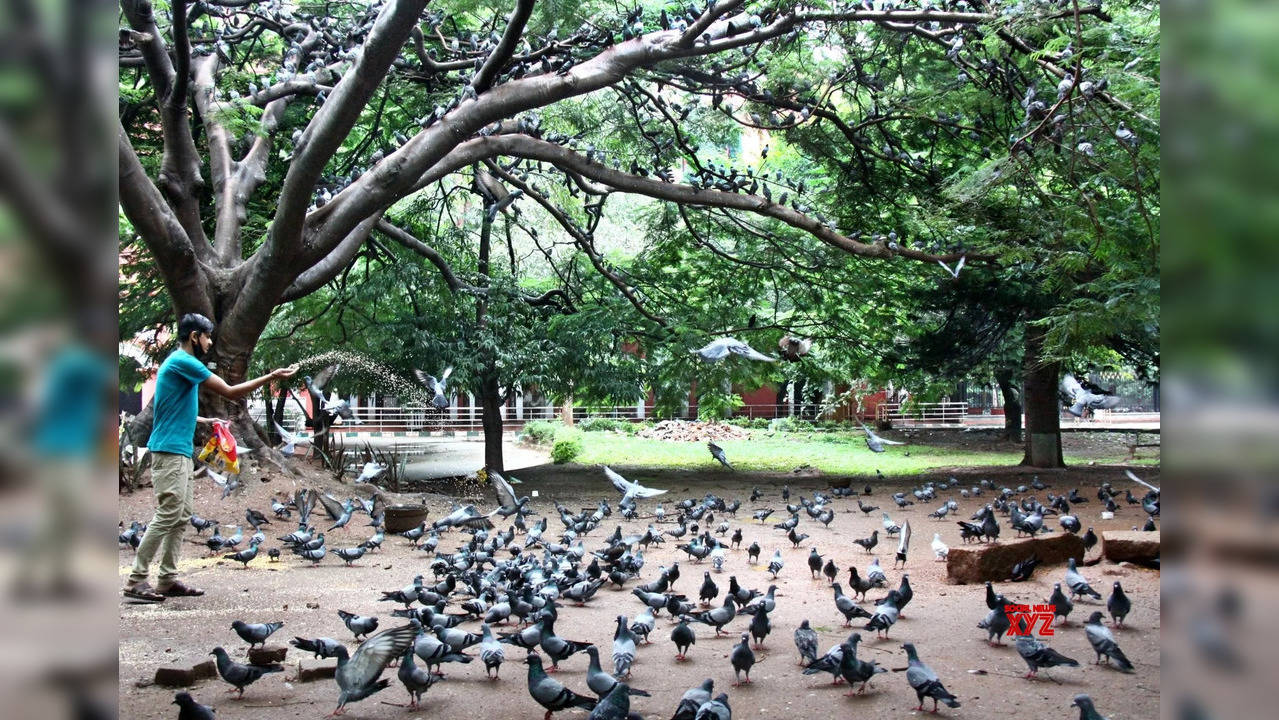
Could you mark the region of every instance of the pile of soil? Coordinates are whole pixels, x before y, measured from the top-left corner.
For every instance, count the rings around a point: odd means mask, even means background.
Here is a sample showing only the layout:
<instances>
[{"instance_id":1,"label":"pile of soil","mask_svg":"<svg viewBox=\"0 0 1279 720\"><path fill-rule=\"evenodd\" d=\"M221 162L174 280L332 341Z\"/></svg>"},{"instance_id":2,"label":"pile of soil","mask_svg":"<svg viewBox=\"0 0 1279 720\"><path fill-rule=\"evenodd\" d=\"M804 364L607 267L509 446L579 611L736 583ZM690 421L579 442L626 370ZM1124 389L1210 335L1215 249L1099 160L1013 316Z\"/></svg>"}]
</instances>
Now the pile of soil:
<instances>
[{"instance_id":1,"label":"pile of soil","mask_svg":"<svg viewBox=\"0 0 1279 720\"><path fill-rule=\"evenodd\" d=\"M671 420L667 420L658 423L652 427L639 433L641 437L680 442L702 442L745 439L750 436L749 431L730 425L712 422Z\"/></svg>"}]
</instances>

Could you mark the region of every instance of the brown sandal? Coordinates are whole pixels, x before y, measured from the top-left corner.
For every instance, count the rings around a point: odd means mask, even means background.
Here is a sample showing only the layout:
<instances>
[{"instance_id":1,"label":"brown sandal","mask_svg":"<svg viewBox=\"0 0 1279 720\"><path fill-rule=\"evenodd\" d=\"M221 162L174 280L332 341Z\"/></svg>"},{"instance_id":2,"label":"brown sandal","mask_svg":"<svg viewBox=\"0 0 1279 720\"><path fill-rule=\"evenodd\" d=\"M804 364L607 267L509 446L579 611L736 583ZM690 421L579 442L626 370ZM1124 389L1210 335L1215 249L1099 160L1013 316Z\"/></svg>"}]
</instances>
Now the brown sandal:
<instances>
[{"instance_id":1,"label":"brown sandal","mask_svg":"<svg viewBox=\"0 0 1279 720\"><path fill-rule=\"evenodd\" d=\"M159 603L164 602L165 596L153 590L147 584L143 583L138 585L124 588L123 591L124 596L134 601L144 603Z\"/></svg>"},{"instance_id":2,"label":"brown sandal","mask_svg":"<svg viewBox=\"0 0 1279 720\"><path fill-rule=\"evenodd\" d=\"M161 595L167 597L192 597L203 596L206 592L203 590L187 586L180 581L176 581L163 588L157 588L157 592Z\"/></svg>"}]
</instances>

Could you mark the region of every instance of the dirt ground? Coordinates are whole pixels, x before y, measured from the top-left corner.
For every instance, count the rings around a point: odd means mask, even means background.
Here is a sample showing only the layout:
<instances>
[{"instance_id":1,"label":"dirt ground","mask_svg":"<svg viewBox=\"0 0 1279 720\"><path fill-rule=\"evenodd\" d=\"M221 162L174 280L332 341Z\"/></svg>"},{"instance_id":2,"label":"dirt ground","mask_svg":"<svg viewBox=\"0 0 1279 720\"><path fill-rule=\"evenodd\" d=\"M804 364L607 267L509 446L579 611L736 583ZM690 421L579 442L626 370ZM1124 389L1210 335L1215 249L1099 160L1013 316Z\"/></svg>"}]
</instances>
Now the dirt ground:
<instances>
[{"instance_id":1,"label":"dirt ground","mask_svg":"<svg viewBox=\"0 0 1279 720\"><path fill-rule=\"evenodd\" d=\"M711 575L724 589L733 574L743 586L765 590L771 581L765 567L774 549L781 548L786 564L777 581L777 610L770 615L773 629L758 657L750 685L734 688L728 655L750 619L740 614L717 639L709 626L695 625L698 639L686 662L675 662L668 615L661 613L650 645L640 647L630 683L653 696L633 698L632 710L648 718L669 718L684 691L708 677L729 696L735 719L809 718L913 714L916 701L902 671L879 675L865 696L844 697L845 685L831 686L828 675L801 675L792 633L804 618L818 631L821 653L848 636L825 581L811 579L806 561L811 546L837 563L845 586L849 562L864 570L872 557L851 542L881 526L879 512L863 515L852 498L835 499L836 519L828 530L802 513L799 530L812 536L795 550L780 530L750 520L751 508L776 507L773 523L785 517L780 488L789 483L793 500L843 480L808 474L693 473L616 468L632 479L670 492L662 497L670 519L675 502L710 492L744 501L731 527L744 529L743 548L758 540L763 563L750 566L744 549L730 552L723 573ZM1015 468L967 468L933 473L910 483L875 484L869 502L884 507L899 524L909 520L915 532L907 566L916 595L886 641L862 629L861 656L896 670L907 666L901 643L911 641L963 706L943 714L971 718L1011 717L1074 718L1073 695L1091 694L1100 712L1114 720L1157 717L1160 691L1160 577L1157 571L1100 563L1082 572L1106 596L1112 580L1121 579L1134 605L1127 626L1114 634L1137 670L1129 676L1095 664L1081 622L1104 602L1081 601L1050 644L1080 662L1082 667L1042 671L1039 681L1021 678L1027 669L1012 646L990 648L976 624L986 613L983 587L946 584L944 563L934 562L928 545L935 531L951 546L961 545L957 524L926 517L941 501L897 509L890 494L954 474L968 487L984 476L1010 486L1029 481L1031 473ZM174 716L173 690L149 684L157 667L201 663L218 644L243 661L247 647L230 628L232 620L285 622L271 644L282 645L294 636L329 636L356 645L336 614L339 609L380 617L382 629L399 624L375 591L400 588L427 570L428 558L391 536L380 551L347 568L331 555L316 569L286 553L280 563L268 563L264 553L245 570L232 561L205 558L202 542L191 529L184 546L183 579L209 591L204 598L171 600L161 605L120 604L120 716L141 720ZM485 681L483 663L444 666L449 678L428 691L421 710L406 709L407 694L390 669L391 688L348 707L348 718L483 717L487 720L542 717L543 711L527 694L522 650L508 645L500 682ZM299 659L309 667L318 663L290 649L284 674L267 675L237 700L219 678L188 688L199 701L215 706L220 719L320 718L333 710L338 692L334 681L292 682ZM558 635L599 644L607 666L616 614L635 615L641 608L629 588L657 577L660 567L680 560L679 591L695 597L709 562L694 564L669 541L646 552L642 576L622 590L603 588L585 608L564 607L556 627ZM598 468L546 465L519 470L521 494L536 490L535 511L551 515L548 535L560 528L553 501L576 508L619 499ZM208 479L197 479L196 513L240 523L247 506L269 513L270 496L312 484L342 497L355 492L309 470L303 480L269 477L269 482L253 481L225 502ZM1104 480L1128 488L1121 466L1085 466L1038 474L1057 493L1076 487L1092 502L1076 507L1083 521L1097 529L1128 529L1146 520L1139 508L1122 504L1115 520L1102 521L1094 488ZM1065 567L1041 567L1029 583L995 583L1013 602L1044 602ZM556 679L585 695L586 655L581 653L563 662ZM149 488L119 500L121 520L149 519L152 500ZM370 534L361 515L349 527L327 534L330 547L355 545ZM895 588L902 574L892 568L897 542L882 539L875 551ZM621 523L624 533L643 533L657 500L641 501L641 520ZM587 549L599 547L621 518L615 513L586 540ZM965 519L990 497L964 500L952 492ZM432 519L447 513L446 495L428 495ZM494 505L486 490L466 488L461 494L477 496L488 509ZM266 547L294 528L277 522ZM120 552L120 579L126 576L133 552ZM446 534L440 547L452 550L465 535ZM747 499L756 485L766 494L754 504ZM1142 467L1137 473L1157 480L1158 468ZM585 719L585 711L569 711L556 717ZM864 606L886 593L872 589ZM1001 517L1005 538L1014 535ZM478 633L478 621L462 626Z\"/></svg>"}]
</instances>

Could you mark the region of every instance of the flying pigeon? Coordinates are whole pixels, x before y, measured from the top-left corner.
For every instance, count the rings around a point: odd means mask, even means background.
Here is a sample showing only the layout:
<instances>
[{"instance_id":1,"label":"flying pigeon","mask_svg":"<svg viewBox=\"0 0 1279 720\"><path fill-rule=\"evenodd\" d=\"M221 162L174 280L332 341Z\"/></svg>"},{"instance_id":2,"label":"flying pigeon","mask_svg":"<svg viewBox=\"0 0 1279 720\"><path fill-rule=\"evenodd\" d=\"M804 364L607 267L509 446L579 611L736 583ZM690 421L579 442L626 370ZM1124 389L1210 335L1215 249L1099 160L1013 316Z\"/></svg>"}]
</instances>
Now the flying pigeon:
<instances>
[{"instance_id":1,"label":"flying pigeon","mask_svg":"<svg viewBox=\"0 0 1279 720\"><path fill-rule=\"evenodd\" d=\"M731 470L734 468L732 466L728 461L723 449L713 442L708 442L707 446L712 456L725 467Z\"/></svg>"},{"instance_id":2,"label":"flying pigeon","mask_svg":"<svg viewBox=\"0 0 1279 720\"><path fill-rule=\"evenodd\" d=\"M346 703L362 700L390 685L390 679L380 679L381 674L391 661L412 652L418 629L412 624L388 629L370 637L357 648L354 654L349 656L346 648L340 645L336 650L337 664L335 679L340 691L334 715L344 714Z\"/></svg>"},{"instance_id":3,"label":"flying pigeon","mask_svg":"<svg viewBox=\"0 0 1279 720\"><path fill-rule=\"evenodd\" d=\"M733 338L726 337L714 340L705 346L693 352L699 356L704 362L711 363L721 361L731 353L753 360L767 362L777 362L778 358L765 355L751 348L747 343Z\"/></svg>"},{"instance_id":4,"label":"flying pigeon","mask_svg":"<svg viewBox=\"0 0 1279 720\"><path fill-rule=\"evenodd\" d=\"M415 368L413 373L417 380L425 386L432 394L431 405L438 409L446 409L449 405L447 394L447 381L452 371L452 367L448 367L438 379Z\"/></svg>"},{"instance_id":5,"label":"flying pigeon","mask_svg":"<svg viewBox=\"0 0 1279 720\"><path fill-rule=\"evenodd\" d=\"M1066 373L1061 381L1061 388L1064 394L1070 398L1071 404L1067 411L1077 417L1082 416L1085 409L1109 409L1117 406L1121 400L1118 396L1097 394L1086 390L1072 374Z\"/></svg>"},{"instance_id":6,"label":"flying pigeon","mask_svg":"<svg viewBox=\"0 0 1279 720\"><path fill-rule=\"evenodd\" d=\"M809 339L802 339L789 335L785 335L779 341L779 351L780 356L790 362L798 362L803 356L807 355L813 342Z\"/></svg>"},{"instance_id":7,"label":"flying pigeon","mask_svg":"<svg viewBox=\"0 0 1279 720\"><path fill-rule=\"evenodd\" d=\"M938 264L950 274L954 279L958 279L959 274L966 262L966 255L961 257L957 263L953 268L941 259L937 260Z\"/></svg>"},{"instance_id":8,"label":"flying pigeon","mask_svg":"<svg viewBox=\"0 0 1279 720\"><path fill-rule=\"evenodd\" d=\"M652 489L644 487L638 483L627 480L607 466L603 466L604 473L619 492L623 493L623 500L628 500L636 497L647 498L665 494L667 490Z\"/></svg>"},{"instance_id":9,"label":"flying pigeon","mask_svg":"<svg viewBox=\"0 0 1279 720\"><path fill-rule=\"evenodd\" d=\"M860 423L866 435L866 443L871 452L880 453L886 452L885 445L903 445L906 443L886 439L881 437L874 432L864 423Z\"/></svg>"}]
</instances>

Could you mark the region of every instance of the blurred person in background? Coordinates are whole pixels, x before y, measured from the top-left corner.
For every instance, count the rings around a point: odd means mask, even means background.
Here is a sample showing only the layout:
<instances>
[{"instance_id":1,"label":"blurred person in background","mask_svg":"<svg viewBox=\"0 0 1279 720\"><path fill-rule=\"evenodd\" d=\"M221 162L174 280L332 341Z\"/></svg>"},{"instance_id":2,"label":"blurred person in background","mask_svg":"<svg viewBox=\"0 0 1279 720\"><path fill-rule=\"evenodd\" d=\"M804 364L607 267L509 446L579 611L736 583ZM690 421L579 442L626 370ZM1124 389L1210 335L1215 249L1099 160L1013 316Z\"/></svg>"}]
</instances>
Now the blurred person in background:
<instances>
[{"instance_id":1,"label":"blurred person in background","mask_svg":"<svg viewBox=\"0 0 1279 720\"><path fill-rule=\"evenodd\" d=\"M213 343L214 323L200 313L186 313L178 323L179 346L162 364L158 372L153 406L154 418L147 446L151 454L151 476L157 504L155 513L137 550L132 570L123 592L130 599L143 602L161 602L167 597L190 597L204 595L204 590L186 585L177 579L181 540L193 511L193 490L192 486L194 438L198 417L198 389L202 386L228 399L238 399L276 378L288 378L296 372L296 367L278 368L266 375L231 386L202 363ZM148 582L150 566L159 551L158 583L153 587Z\"/></svg>"}]
</instances>

